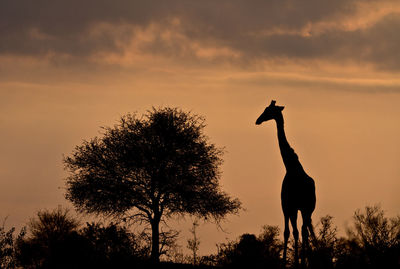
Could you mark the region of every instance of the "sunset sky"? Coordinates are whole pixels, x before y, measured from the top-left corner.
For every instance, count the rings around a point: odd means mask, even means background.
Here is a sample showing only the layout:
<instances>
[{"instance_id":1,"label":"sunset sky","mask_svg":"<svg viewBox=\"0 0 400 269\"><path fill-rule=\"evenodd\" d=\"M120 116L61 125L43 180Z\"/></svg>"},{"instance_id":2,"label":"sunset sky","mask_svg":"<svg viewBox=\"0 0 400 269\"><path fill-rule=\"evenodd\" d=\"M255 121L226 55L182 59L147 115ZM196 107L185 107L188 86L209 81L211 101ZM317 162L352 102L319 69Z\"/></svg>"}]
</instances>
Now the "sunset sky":
<instances>
[{"instance_id":1,"label":"sunset sky","mask_svg":"<svg viewBox=\"0 0 400 269\"><path fill-rule=\"evenodd\" d=\"M241 200L245 209L237 216L229 217L223 225L224 232L209 224L199 226L200 254L216 253L215 244L225 242L226 238L233 239L244 233L258 233L264 224L283 226L283 218L280 203L280 190L285 171L279 151L275 125L272 121L256 127L255 120L272 99L283 106L287 139L298 155L306 171L316 182L317 206L312 218L315 225L322 216L330 214L343 235L355 209L379 203L390 217L400 213L400 2L396 0L305 0L254 1L236 0L145 0L88 0L84 1L40 0L0 0L0 221L8 216L6 226L22 226L40 209L52 209L60 205L73 206L64 199L64 180L67 173L63 170L62 157L70 154L75 146L99 134L101 126L113 126L120 116L130 112L142 113L152 107L173 106L205 116L207 125L205 131L211 142L226 149L221 184L225 191ZM191 221L188 217L170 226L181 231L181 243L184 251Z\"/></svg>"}]
</instances>

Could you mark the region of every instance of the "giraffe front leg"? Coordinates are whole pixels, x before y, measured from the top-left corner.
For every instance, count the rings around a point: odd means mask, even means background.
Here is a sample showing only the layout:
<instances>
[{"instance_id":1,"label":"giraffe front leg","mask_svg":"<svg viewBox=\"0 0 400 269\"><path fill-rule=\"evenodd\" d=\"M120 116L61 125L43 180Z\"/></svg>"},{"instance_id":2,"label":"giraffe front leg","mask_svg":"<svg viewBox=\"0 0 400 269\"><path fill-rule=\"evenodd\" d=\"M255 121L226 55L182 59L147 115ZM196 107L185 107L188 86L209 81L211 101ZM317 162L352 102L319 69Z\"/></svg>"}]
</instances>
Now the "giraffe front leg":
<instances>
[{"instance_id":1,"label":"giraffe front leg","mask_svg":"<svg viewBox=\"0 0 400 269\"><path fill-rule=\"evenodd\" d=\"M294 259L295 267L298 268L299 261L298 252L298 245L299 233L297 227L297 210L296 213L290 216L290 219L293 230L294 244Z\"/></svg>"},{"instance_id":2,"label":"giraffe front leg","mask_svg":"<svg viewBox=\"0 0 400 269\"><path fill-rule=\"evenodd\" d=\"M298 268L299 262L298 249L298 245L299 233L297 227L295 228L293 227L294 244L294 257L295 267Z\"/></svg>"},{"instance_id":3,"label":"giraffe front leg","mask_svg":"<svg viewBox=\"0 0 400 269\"><path fill-rule=\"evenodd\" d=\"M287 247L288 241L290 234L289 222L289 218L286 216L285 215L285 220L284 237L284 241L283 258L283 265L284 269L286 265L287 253Z\"/></svg>"}]
</instances>

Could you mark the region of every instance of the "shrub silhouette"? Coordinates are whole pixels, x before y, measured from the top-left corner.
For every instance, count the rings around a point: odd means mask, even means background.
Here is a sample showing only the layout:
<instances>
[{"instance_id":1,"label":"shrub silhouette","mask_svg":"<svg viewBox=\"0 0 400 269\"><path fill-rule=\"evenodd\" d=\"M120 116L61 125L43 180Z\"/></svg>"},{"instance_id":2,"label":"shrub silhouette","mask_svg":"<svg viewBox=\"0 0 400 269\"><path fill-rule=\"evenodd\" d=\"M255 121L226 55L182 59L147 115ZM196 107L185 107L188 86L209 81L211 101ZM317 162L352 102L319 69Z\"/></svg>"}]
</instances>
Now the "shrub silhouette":
<instances>
[{"instance_id":1,"label":"shrub silhouette","mask_svg":"<svg viewBox=\"0 0 400 269\"><path fill-rule=\"evenodd\" d=\"M325 215L327 216L321 217L320 221L316 227L320 226L319 231L318 229L316 239L312 241L313 245L309 261L309 268L324 268L328 269L330 268L334 268L334 262L336 258L338 252L339 240L337 237L337 227L333 225L332 221L333 217L329 215Z\"/></svg>"},{"instance_id":2,"label":"shrub silhouette","mask_svg":"<svg viewBox=\"0 0 400 269\"><path fill-rule=\"evenodd\" d=\"M98 223L87 223L85 227L78 229L80 225L78 221L70 215L68 210L60 208L51 211L47 210L39 211L36 217L31 220L28 226L28 237L20 238L17 242L17 259L18 265L24 268L120 268L134 265L138 265L149 256L149 250L148 246L144 246L141 238L129 232L126 227L122 227L112 223L106 226Z\"/></svg>"},{"instance_id":3,"label":"shrub silhouette","mask_svg":"<svg viewBox=\"0 0 400 269\"><path fill-rule=\"evenodd\" d=\"M91 223L86 223L86 226L80 230L81 235L88 241L88 255L87 259L89 259L91 267L102 268L119 268L134 264L137 264L149 257L149 248L143 245L142 239L138 236L136 236L128 231L126 227L119 226L112 223L106 226L102 224L93 222Z\"/></svg>"},{"instance_id":4,"label":"shrub silhouette","mask_svg":"<svg viewBox=\"0 0 400 269\"><path fill-rule=\"evenodd\" d=\"M278 238L279 234L279 230L278 227L272 226L264 226L263 231L258 237L253 234L243 234L238 241L234 241L219 245L219 250L216 259L216 264L225 268L278 268L280 264L280 253L283 247Z\"/></svg>"},{"instance_id":5,"label":"shrub silhouette","mask_svg":"<svg viewBox=\"0 0 400 269\"><path fill-rule=\"evenodd\" d=\"M321 226L316 241L313 245L309 268L335 268L339 269L352 268L365 268L369 269L378 268L383 268L387 269L396 268L400 268L400 216L390 219L386 218L383 210L378 206L368 206L363 210L356 210L353 217L353 226L347 229L347 237L337 238L337 228L332 223L332 217L328 215L322 218L320 222Z\"/></svg>"},{"instance_id":6,"label":"shrub silhouette","mask_svg":"<svg viewBox=\"0 0 400 269\"><path fill-rule=\"evenodd\" d=\"M386 217L380 206L367 207L363 210L356 210L353 219L353 226L347 229L347 237L338 237L337 228L333 223L333 217L328 215L322 217L316 227L316 239L311 241L312 245L308 261L303 268L316 269L381 269L400 269L400 216L390 219ZM279 229L273 226L263 226L263 232L258 236L251 234L244 234L236 241L231 241L219 245L218 254L207 256L207 259L202 258L202 260L208 260L208 264L212 264L224 268L281 268L281 257L283 243L278 239ZM296 267L293 261L293 251L289 251L289 268Z\"/></svg>"},{"instance_id":7,"label":"shrub silhouette","mask_svg":"<svg viewBox=\"0 0 400 269\"><path fill-rule=\"evenodd\" d=\"M28 226L28 237L22 238L18 243L18 253L17 257L19 264L24 268L81 268L85 266L86 248L85 239L79 235L78 230L79 222L70 215L68 210L59 207L55 210L51 211L47 210L39 211L36 217L31 220Z\"/></svg>"},{"instance_id":8,"label":"shrub silhouette","mask_svg":"<svg viewBox=\"0 0 400 269\"><path fill-rule=\"evenodd\" d=\"M15 268L17 263L16 261L17 249L17 244L25 235L26 230L25 227L21 229L20 233L16 236L14 234L16 228L13 227L7 230L5 227L5 224L7 217L3 222L2 226L0 226L0 268L4 268L6 269L11 268Z\"/></svg>"},{"instance_id":9,"label":"shrub silhouette","mask_svg":"<svg viewBox=\"0 0 400 269\"><path fill-rule=\"evenodd\" d=\"M386 218L381 206L367 206L364 211L358 210L353 215L354 225L353 229L348 229L348 240L342 243L340 248L342 251L336 263L338 268L348 268L352 265L352 268L400 268L400 216L390 219Z\"/></svg>"}]
</instances>

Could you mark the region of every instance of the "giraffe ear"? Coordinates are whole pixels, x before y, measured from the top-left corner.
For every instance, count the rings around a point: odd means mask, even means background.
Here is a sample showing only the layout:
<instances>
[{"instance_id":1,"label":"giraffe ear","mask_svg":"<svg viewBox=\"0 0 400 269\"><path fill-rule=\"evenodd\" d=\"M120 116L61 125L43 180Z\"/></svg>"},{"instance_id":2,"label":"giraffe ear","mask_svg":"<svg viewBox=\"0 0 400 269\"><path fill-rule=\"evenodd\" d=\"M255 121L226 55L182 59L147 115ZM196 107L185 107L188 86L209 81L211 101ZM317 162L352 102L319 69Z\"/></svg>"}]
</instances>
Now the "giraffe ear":
<instances>
[{"instance_id":1,"label":"giraffe ear","mask_svg":"<svg viewBox=\"0 0 400 269\"><path fill-rule=\"evenodd\" d=\"M277 108L281 111L286 107L283 106L277 106Z\"/></svg>"}]
</instances>

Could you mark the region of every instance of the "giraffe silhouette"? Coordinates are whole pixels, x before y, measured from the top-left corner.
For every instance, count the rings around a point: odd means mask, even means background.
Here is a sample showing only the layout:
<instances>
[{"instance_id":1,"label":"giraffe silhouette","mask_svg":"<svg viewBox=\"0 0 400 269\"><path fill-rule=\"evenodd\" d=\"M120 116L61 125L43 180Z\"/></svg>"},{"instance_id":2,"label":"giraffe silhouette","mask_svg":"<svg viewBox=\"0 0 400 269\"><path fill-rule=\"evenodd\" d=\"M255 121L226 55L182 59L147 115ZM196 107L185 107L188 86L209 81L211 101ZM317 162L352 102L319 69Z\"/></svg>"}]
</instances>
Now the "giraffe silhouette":
<instances>
[{"instance_id":1,"label":"giraffe silhouette","mask_svg":"<svg viewBox=\"0 0 400 269\"><path fill-rule=\"evenodd\" d=\"M298 243L299 233L297 227L297 215L300 210L303 222L302 229L302 240L301 263L305 266L306 251L308 247L308 242L309 232L314 239L315 237L312 224L311 217L316 205L315 184L313 179L307 175L299 161L298 157L287 141L284 129L284 121L282 113L284 107L275 105L274 99L256 121L257 126L263 122L271 120L275 120L276 123L279 146L284 165L286 169L286 174L283 180L281 192L281 203L284 216L284 243L283 258L284 264L286 263L287 249L287 245L290 233L289 223L289 219L293 228L294 246L294 253L295 265L298 266Z\"/></svg>"}]
</instances>

